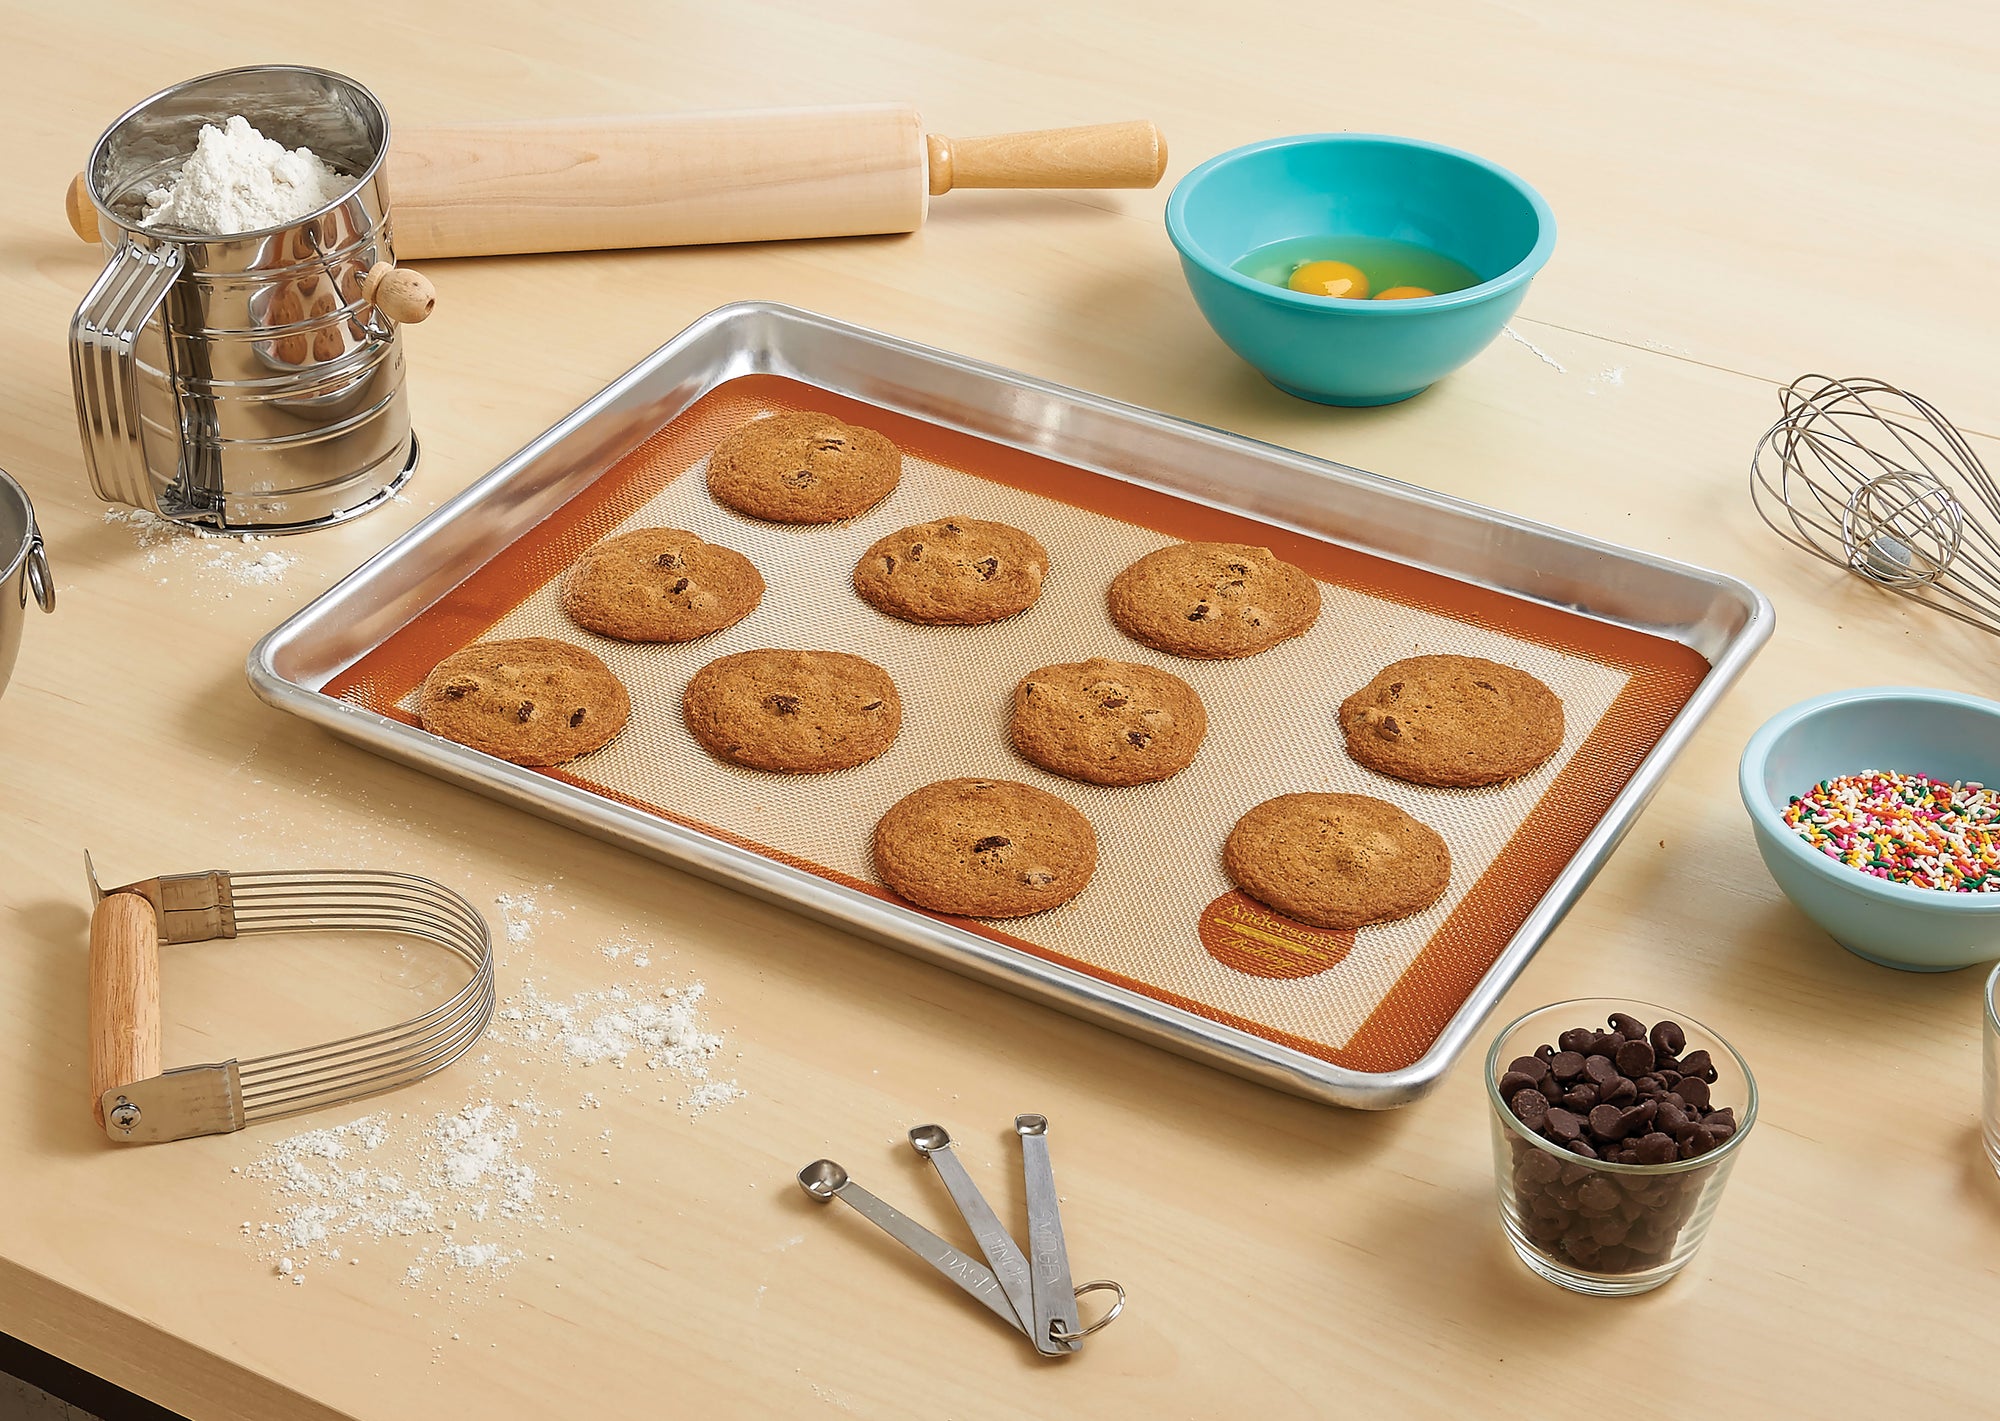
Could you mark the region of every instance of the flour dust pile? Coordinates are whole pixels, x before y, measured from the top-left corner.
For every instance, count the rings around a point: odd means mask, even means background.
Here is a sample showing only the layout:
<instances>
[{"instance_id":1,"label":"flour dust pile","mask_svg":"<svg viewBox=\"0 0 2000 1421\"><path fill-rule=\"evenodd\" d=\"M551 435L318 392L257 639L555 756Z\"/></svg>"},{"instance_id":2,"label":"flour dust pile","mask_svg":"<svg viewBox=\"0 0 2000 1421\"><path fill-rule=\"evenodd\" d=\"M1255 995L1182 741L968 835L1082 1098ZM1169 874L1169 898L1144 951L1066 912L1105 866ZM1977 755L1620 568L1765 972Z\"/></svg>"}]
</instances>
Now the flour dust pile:
<instances>
[{"instance_id":1,"label":"flour dust pile","mask_svg":"<svg viewBox=\"0 0 2000 1421\"><path fill-rule=\"evenodd\" d=\"M735 1080L717 1073L726 1038L704 1020L705 984L628 979L568 996L551 995L531 979L502 999L476 1055L438 1079L472 1068L477 1073L473 1098L458 1109L428 1114L381 1109L352 1121L291 1135L236 1172L268 1186L274 1218L244 1222L243 1233L279 1279L298 1285L328 1266L387 1266L404 1285L453 1296L481 1294L514 1268L551 1255L544 1235L562 1228L560 1206L581 1184L561 1163L587 1144L591 1154L610 1155L610 1131L584 1121L614 1096L699 1117L745 1096ZM525 943L538 923L561 912L539 905L533 893L499 899L510 942ZM651 946L626 939L600 949L605 958L644 969L654 956Z\"/></svg>"}]
</instances>

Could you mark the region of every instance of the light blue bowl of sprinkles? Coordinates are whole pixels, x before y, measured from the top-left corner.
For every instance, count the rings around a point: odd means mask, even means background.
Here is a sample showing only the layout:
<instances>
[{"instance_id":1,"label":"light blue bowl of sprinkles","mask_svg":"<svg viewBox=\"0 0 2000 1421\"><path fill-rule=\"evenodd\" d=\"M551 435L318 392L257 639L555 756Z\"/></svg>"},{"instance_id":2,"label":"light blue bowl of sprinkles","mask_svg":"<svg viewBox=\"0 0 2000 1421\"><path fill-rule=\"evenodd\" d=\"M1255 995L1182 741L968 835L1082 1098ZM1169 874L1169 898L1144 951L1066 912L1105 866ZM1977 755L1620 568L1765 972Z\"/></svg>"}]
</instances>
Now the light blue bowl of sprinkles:
<instances>
[{"instance_id":1,"label":"light blue bowl of sprinkles","mask_svg":"<svg viewBox=\"0 0 2000 1421\"><path fill-rule=\"evenodd\" d=\"M1914 971L1951 971L2000 958L2000 703L1961 693L1910 687L1872 687L1836 692L1805 701L1773 716L1749 741L1741 759L1738 784L1764 863L1791 901L1846 950L1879 965ZM1918 835L1907 825L1898 832L1893 813L1863 819L1812 804L1815 833L1863 864L1858 868L1812 844L1784 818L1795 797L1810 796L1825 782L1868 772L1914 776L1966 786L1951 802L1965 811L1951 824L1961 848L1950 862L1910 845ZM1895 877L1917 874L1979 886L1980 892L1914 886ZM1901 796L1927 815L1940 813L1940 803L1917 792ZM1983 835L1975 821L1996 815Z\"/></svg>"}]
</instances>

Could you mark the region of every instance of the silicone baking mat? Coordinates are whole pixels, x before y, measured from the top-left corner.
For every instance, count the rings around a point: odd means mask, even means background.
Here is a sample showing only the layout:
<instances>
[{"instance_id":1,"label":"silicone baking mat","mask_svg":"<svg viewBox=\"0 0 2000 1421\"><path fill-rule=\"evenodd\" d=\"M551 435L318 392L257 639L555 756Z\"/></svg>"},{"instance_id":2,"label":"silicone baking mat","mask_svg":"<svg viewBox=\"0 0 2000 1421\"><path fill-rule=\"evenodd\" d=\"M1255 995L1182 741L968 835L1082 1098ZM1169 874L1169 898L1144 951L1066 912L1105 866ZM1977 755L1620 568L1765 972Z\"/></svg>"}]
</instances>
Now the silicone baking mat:
<instances>
[{"instance_id":1,"label":"silicone baking mat","mask_svg":"<svg viewBox=\"0 0 2000 1421\"><path fill-rule=\"evenodd\" d=\"M326 686L325 693L413 725L414 688L440 659L473 640L544 634L590 646L627 682L634 707L629 727L606 749L545 774L894 902L874 876L869 847L874 820L911 788L966 774L1027 781L1065 797L1094 821L1101 859L1091 886L1065 907L1005 923L947 919L982 936L1355 1071L1393 1071L1422 1056L1708 672L1708 662L1683 645L1464 583L913 419L781 377L752 374L720 385L615 464L592 485ZM1240 814L1273 794L1335 789L1384 797L1439 830L1453 851L1451 885L1434 907L1410 918L1342 934L1309 928L1233 891L1221 868L1221 845ZM1468 791L1414 786L1364 770L1345 754L1337 705L1390 660L1431 651L1487 656L1532 671L1564 700L1567 740L1552 761L1512 784ZM683 726L680 698L694 671L721 654L767 646L851 650L887 668L904 698L904 726L891 749L871 764L834 774L786 777L723 764L704 752ZM1192 683L1209 708L1209 736L1191 768L1160 784L1113 789L1074 783L1028 764L1009 745L1005 723L1013 686L1033 668L1096 655L1154 663ZM1325 609L1313 630L1252 659L1185 661L1136 644L1110 622L1103 592L1119 569L1166 542L1200 539L1261 543L1320 579ZM768 580L763 603L739 625L691 644L637 646L596 636L572 625L558 608L558 579L578 553L616 531L663 524L742 550ZM881 506L847 523L806 528L763 523L719 506L706 492L705 458L720 439L759 413L813 407L882 430L906 455L902 484ZM1052 564L1040 602L1016 619L980 627L919 627L881 615L854 594L850 570L872 541L906 525L956 513L1028 528L1047 546Z\"/></svg>"}]
</instances>

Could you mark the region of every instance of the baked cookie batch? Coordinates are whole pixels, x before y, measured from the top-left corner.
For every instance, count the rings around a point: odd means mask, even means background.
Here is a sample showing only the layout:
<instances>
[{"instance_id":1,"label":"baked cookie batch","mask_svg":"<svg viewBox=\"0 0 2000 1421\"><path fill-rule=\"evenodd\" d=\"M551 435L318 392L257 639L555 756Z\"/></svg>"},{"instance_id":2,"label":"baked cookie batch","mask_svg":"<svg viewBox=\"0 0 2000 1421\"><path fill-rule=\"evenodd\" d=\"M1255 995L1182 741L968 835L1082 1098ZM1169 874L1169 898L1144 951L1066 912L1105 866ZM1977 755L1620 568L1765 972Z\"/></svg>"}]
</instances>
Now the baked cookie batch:
<instances>
[{"instance_id":1,"label":"baked cookie batch","mask_svg":"<svg viewBox=\"0 0 2000 1421\"><path fill-rule=\"evenodd\" d=\"M1096 868L1099 847L1091 820L1060 796L1018 781L963 777L926 785L897 800L876 824L872 852L881 881L908 901L936 912L1009 919L1049 910L1082 893ZM1239 890L1317 928L1352 929L1408 916L1435 904L1450 882L1451 853L1439 833L1384 799L1329 792L1281 794L1246 811L1223 844L1222 865ZM1418 785L1472 789L1507 782L1543 764L1564 741L1562 701L1522 670L1473 656L1427 655L1394 662L1342 702L1338 716L1349 754L1360 766ZM901 728L902 701L888 671L846 651L764 648L719 657L697 670L682 697L686 729L716 759L758 771L806 775L850 769L884 754ZM566 641L537 637L471 644L438 664L419 690L418 713L425 730L524 766L553 766L605 747L631 716L627 689L596 654ZM1099 786L1132 787L1167 779L1193 763L1209 728L1202 697L1182 678L1150 664L1095 657L1031 670L1013 689L1008 736L1023 758L1058 776ZM1310 630L1322 610L1318 581L1259 545L1184 542L1149 553L1118 574L1106 591L1110 619L1138 643L1175 657L1215 661L1253 656ZM577 627L623 642L682 643L731 627L754 611L766 589L762 574L743 554L675 528L643 528L607 539L580 556L563 577L559 604ZM903 455L884 435L816 412L758 417L722 441L709 460L708 489L719 502L750 517L792 525L851 519L880 503L899 483ZM949 516L905 527L873 543L852 570L854 592L883 614L923 626L971 626L1011 619L1035 605L1050 567L1047 551L1031 533L991 521Z\"/></svg>"}]
</instances>

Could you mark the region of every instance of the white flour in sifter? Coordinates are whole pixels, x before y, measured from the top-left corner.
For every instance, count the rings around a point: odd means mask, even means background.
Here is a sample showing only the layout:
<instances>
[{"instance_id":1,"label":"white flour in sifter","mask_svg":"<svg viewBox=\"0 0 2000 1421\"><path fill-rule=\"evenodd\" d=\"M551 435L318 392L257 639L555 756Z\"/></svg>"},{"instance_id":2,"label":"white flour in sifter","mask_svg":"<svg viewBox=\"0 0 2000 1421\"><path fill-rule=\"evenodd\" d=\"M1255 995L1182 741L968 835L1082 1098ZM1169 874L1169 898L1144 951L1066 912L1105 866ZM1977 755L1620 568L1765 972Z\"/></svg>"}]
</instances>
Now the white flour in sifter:
<instances>
[{"instance_id":1,"label":"white flour in sifter","mask_svg":"<svg viewBox=\"0 0 2000 1421\"><path fill-rule=\"evenodd\" d=\"M263 135L241 115L230 116L222 127L202 125L195 150L168 187L148 192L142 227L164 226L204 234L229 235L288 224L342 197L354 183L305 147L291 151Z\"/></svg>"}]
</instances>

